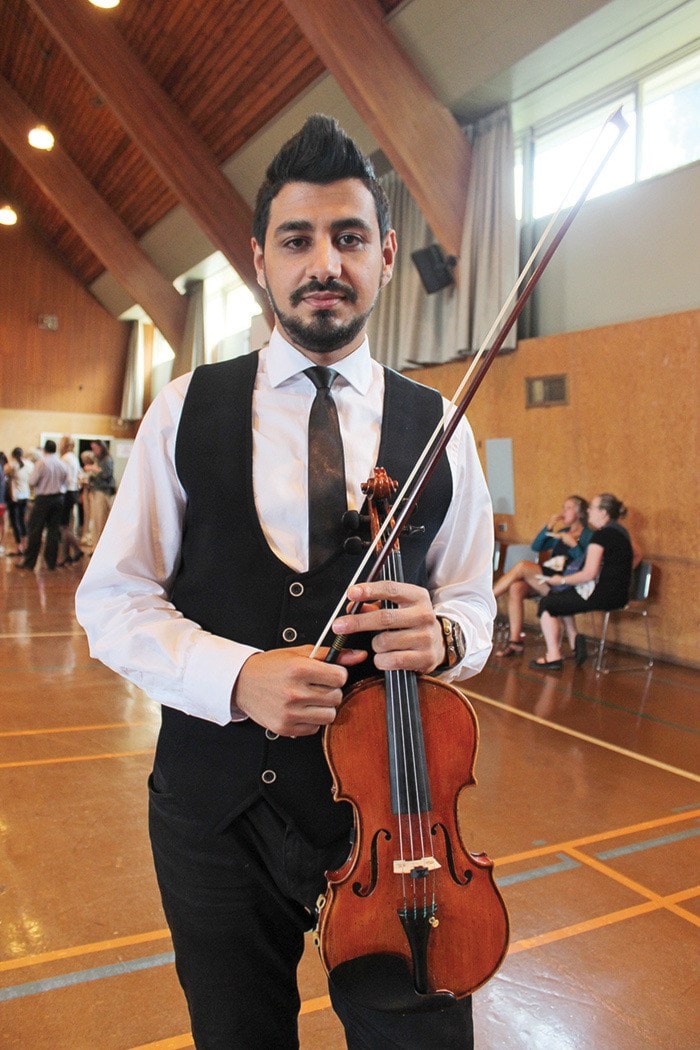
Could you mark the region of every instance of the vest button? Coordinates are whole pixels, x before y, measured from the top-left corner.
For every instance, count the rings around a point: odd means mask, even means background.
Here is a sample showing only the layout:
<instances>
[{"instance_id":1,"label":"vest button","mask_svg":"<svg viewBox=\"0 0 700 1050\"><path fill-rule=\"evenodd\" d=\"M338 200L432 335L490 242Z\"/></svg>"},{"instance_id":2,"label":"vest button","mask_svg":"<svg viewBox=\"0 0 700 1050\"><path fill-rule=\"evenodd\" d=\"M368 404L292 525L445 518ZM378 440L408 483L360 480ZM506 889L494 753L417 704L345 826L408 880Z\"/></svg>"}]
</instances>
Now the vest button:
<instances>
[{"instance_id":1,"label":"vest button","mask_svg":"<svg viewBox=\"0 0 700 1050\"><path fill-rule=\"evenodd\" d=\"M296 581L290 585L289 590L290 595L294 597L300 597L304 592L304 586L300 582Z\"/></svg>"},{"instance_id":2,"label":"vest button","mask_svg":"<svg viewBox=\"0 0 700 1050\"><path fill-rule=\"evenodd\" d=\"M265 735L268 740L277 740L280 735L268 729L265 730Z\"/></svg>"},{"instance_id":3,"label":"vest button","mask_svg":"<svg viewBox=\"0 0 700 1050\"><path fill-rule=\"evenodd\" d=\"M283 630L282 635L283 640L289 643L294 642L297 638L297 632L293 627L288 627Z\"/></svg>"},{"instance_id":4,"label":"vest button","mask_svg":"<svg viewBox=\"0 0 700 1050\"><path fill-rule=\"evenodd\" d=\"M261 778L264 783L268 785L274 783L277 778L277 774L272 770L268 769L262 773Z\"/></svg>"}]
</instances>

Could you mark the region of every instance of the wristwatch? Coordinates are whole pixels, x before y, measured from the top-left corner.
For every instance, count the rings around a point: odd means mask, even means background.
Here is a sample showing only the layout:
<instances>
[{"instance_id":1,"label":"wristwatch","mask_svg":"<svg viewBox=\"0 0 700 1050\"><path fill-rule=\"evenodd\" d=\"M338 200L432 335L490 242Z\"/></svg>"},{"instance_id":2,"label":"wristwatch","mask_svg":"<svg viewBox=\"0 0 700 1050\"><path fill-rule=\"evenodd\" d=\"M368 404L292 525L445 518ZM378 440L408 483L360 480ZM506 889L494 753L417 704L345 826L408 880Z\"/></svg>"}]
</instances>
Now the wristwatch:
<instances>
[{"instance_id":1,"label":"wristwatch","mask_svg":"<svg viewBox=\"0 0 700 1050\"><path fill-rule=\"evenodd\" d=\"M437 667L430 674L438 674L457 665L465 656L465 641L463 631L459 624L443 616L437 616L443 635L445 647L446 659Z\"/></svg>"}]
</instances>

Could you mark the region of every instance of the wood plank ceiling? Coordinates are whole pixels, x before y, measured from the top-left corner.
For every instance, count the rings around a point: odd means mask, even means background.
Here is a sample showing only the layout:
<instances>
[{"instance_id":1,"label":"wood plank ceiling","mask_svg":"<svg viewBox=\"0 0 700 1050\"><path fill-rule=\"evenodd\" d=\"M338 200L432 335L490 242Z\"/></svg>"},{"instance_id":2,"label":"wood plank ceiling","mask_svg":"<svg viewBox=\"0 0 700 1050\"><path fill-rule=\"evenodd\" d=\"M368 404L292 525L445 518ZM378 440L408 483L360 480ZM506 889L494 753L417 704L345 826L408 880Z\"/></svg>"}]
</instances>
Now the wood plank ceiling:
<instances>
[{"instance_id":1,"label":"wood plank ceiling","mask_svg":"<svg viewBox=\"0 0 700 1050\"><path fill-rule=\"evenodd\" d=\"M280 0L127 0L114 10L99 13L110 19L147 73L158 83L221 164L324 72L324 66ZM0 5L0 74L29 108L54 132L58 142L123 224L138 240L179 201L164 183L84 76L79 72L25 0L1 0ZM8 149L0 142L0 204L9 199L55 249L78 279L87 287L102 271L104 266ZM389 14L402 0L367 0Z\"/></svg>"}]
</instances>

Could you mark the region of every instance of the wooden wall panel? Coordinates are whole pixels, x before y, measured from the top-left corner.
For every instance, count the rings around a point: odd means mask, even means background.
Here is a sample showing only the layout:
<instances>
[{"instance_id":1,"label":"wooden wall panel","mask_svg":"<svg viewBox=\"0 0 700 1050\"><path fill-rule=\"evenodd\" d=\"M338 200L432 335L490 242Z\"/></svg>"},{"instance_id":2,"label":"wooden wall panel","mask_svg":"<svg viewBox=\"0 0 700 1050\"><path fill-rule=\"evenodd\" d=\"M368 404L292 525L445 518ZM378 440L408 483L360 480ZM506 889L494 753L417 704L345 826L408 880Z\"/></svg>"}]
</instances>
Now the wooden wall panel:
<instances>
[{"instance_id":1,"label":"wooden wall panel","mask_svg":"<svg viewBox=\"0 0 700 1050\"><path fill-rule=\"evenodd\" d=\"M529 542L566 496L575 492L588 498L600 491L611 491L626 502L630 511L626 522L645 556L657 566L652 625L652 643L657 655L700 667L698 604L700 581L700 509L698 505L698 400L700 388L700 312L690 312L521 342L514 353L498 357L468 412L483 457L486 438L513 438L516 515L498 517L510 542ZM569 375L569 405L559 407L525 409L525 378L560 373ZM466 367L461 362L409 373L451 397ZM632 646L640 640L639 625L627 621L619 640ZM593 634L594 624L582 628Z\"/></svg>"},{"instance_id":2,"label":"wooden wall panel","mask_svg":"<svg viewBox=\"0 0 700 1050\"><path fill-rule=\"evenodd\" d=\"M103 414L118 417L121 404L128 338L128 325L113 318L81 285L25 223L10 228L0 227L0 246L3 262L0 272L0 408L56 410ZM48 331L38 328L38 318L42 313L58 316L58 331Z\"/></svg>"}]
</instances>

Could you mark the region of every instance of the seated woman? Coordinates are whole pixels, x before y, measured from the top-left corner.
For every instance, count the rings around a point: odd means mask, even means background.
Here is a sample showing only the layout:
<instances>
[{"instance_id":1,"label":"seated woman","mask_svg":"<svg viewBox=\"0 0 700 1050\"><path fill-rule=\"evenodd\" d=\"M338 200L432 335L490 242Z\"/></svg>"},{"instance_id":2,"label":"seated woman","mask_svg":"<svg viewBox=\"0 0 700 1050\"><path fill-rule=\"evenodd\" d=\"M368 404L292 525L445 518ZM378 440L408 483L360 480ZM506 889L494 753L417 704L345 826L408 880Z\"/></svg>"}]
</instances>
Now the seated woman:
<instances>
[{"instance_id":1,"label":"seated woman","mask_svg":"<svg viewBox=\"0 0 700 1050\"><path fill-rule=\"evenodd\" d=\"M561 514L553 515L532 542L532 548L539 553L548 553L551 558L557 557L562 559L559 571L563 571L567 564L582 563L593 532L587 526L587 501L581 497L573 495L564 500ZM497 656L519 655L524 651L521 637L524 615L524 601L526 597L549 594L550 581L544 582L542 576L552 577L555 570L528 560L520 560L493 585L495 598L508 593L509 638L504 647L496 652ZM573 645L575 630L572 620L566 627Z\"/></svg>"},{"instance_id":2,"label":"seated woman","mask_svg":"<svg viewBox=\"0 0 700 1050\"><path fill-rule=\"evenodd\" d=\"M538 610L542 632L546 643L545 657L530 662L530 668L542 670L560 670L562 666L560 617L571 617L577 614L594 610L608 610L623 607L629 599L634 553L629 533L618 521L628 513L623 503L610 493L604 493L594 497L590 504L588 515L589 523L595 530L587 549L585 563L582 569L569 575L553 575L549 581L551 585L567 584L566 590L550 592L541 599ZM587 652L585 639L577 634L573 643L577 667L585 663ZM587 598L585 585L589 585L591 591Z\"/></svg>"}]
</instances>

